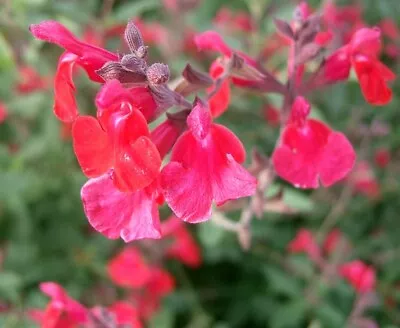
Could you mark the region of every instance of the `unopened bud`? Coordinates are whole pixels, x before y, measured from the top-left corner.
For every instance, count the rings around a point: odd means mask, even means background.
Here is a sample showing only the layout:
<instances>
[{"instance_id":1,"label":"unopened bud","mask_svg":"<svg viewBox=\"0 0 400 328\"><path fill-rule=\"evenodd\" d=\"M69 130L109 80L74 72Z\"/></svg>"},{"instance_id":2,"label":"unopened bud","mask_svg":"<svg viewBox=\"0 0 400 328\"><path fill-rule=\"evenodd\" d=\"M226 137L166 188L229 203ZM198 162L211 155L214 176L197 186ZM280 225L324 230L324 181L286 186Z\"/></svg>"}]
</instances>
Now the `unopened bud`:
<instances>
[{"instance_id":1,"label":"unopened bud","mask_svg":"<svg viewBox=\"0 0 400 328\"><path fill-rule=\"evenodd\" d=\"M129 21L127 25L124 33L124 37L127 44L129 48L132 53L136 53L138 50L144 46L143 39L141 34L139 30L136 26L132 21Z\"/></svg>"},{"instance_id":2,"label":"unopened bud","mask_svg":"<svg viewBox=\"0 0 400 328\"><path fill-rule=\"evenodd\" d=\"M169 67L167 65L160 63L155 63L148 68L146 73L149 83L155 85L163 84L167 82L168 82L170 75Z\"/></svg>"}]
</instances>

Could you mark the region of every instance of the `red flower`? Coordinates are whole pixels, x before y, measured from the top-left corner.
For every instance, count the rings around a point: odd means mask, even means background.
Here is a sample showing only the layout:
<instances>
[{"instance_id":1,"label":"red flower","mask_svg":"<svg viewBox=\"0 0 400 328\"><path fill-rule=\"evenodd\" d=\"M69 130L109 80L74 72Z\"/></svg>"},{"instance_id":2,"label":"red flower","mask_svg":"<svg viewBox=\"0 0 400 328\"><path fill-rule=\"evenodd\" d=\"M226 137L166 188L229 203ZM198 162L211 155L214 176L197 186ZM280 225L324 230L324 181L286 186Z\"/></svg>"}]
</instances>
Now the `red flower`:
<instances>
[{"instance_id":1,"label":"red flower","mask_svg":"<svg viewBox=\"0 0 400 328\"><path fill-rule=\"evenodd\" d=\"M251 18L249 14L245 12L239 11L235 13L228 8L222 7L217 13L213 22L218 26L223 28L226 27L233 32L239 31L247 33L252 31L254 29L254 25Z\"/></svg>"},{"instance_id":2,"label":"red flower","mask_svg":"<svg viewBox=\"0 0 400 328\"><path fill-rule=\"evenodd\" d=\"M109 172L97 178L91 179L82 187L81 194L85 213L90 223L94 229L111 239L116 239L120 237L126 242L139 239L148 238L156 239L161 237L157 199L158 195L156 182L145 188L134 192L122 192L116 188L112 178L113 174Z\"/></svg>"},{"instance_id":3,"label":"red flower","mask_svg":"<svg viewBox=\"0 0 400 328\"><path fill-rule=\"evenodd\" d=\"M364 161L358 162L353 171L348 178L348 183L350 183L356 193L360 193L372 199L379 197L380 193L380 188L379 184L371 167L368 162Z\"/></svg>"},{"instance_id":4,"label":"red flower","mask_svg":"<svg viewBox=\"0 0 400 328\"><path fill-rule=\"evenodd\" d=\"M141 316L145 319L149 319L153 314L159 308L162 298L169 294L174 290L175 286L175 282L173 277L166 271L160 268L152 268L152 274L150 279L143 292L139 294L135 297L138 305L138 309Z\"/></svg>"},{"instance_id":5,"label":"red flower","mask_svg":"<svg viewBox=\"0 0 400 328\"><path fill-rule=\"evenodd\" d=\"M109 51L79 40L66 28L61 24L55 21L44 21L38 24L34 24L30 25L30 32L37 38L48 42L55 43L66 50L59 60L54 82L55 97L54 112L57 118L64 122L69 123L73 122L78 114L78 110L74 96L75 88L73 81L73 71L75 65L79 65L85 69L90 79L96 82L105 82L95 71L100 69L106 62L118 60L118 56Z\"/></svg>"},{"instance_id":6,"label":"red flower","mask_svg":"<svg viewBox=\"0 0 400 328\"><path fill-rule=\"evenodd\" d=\"M282 133L279 144L272 156L272 160L277 174L297 187L302 188L318 188L320 179L323 186L330 186L345 177L351 170L354 164L356 155L353 148L348 140L342 133L333 131L328 126L321 122L311 119L306 119L310 112L310 104L302 97L297 97L293 105L290 118Z\"/></svg>"},{"instance_id":7,"label":"red flower","mask_svg":"<svg viewBox=\"0 0 400 328\"><path fill-rule=\"evenodd\" d=\"M162 223L162 231L164 237L172 237L172 243L168 245L166 253L168 257L174 258L189 266L194 268L200 266L202 260L201 257L200 249L196 242L187 229L182 221L173 216L170 217L170 218Z\"/></svg>"},{"instance_id":8,"label":"red flower","mask_svg":"<svg viewBox=\"0 0 400 328\"><path fill-rule=\"evenodd\" d=\"M358 293L364 293L369 292L375 289L376 279L376 275L375 270L372 266L368 266L360 260L356 260L345 264L340 267L339 272L340 270L340 275L348 281Z\"/></svg>"},{"instance_id":9,"label":"red flower","mask_svg":"<svg viewBox=\"0 0 400 328\"><path fill-rule=\"evenodd\" d=\"M116 79L104 85L97 98L98 112L97 111L98 120L89 116L79 116L73 124L73 142L75 153L83 172L89 177L96 177L103 174L111 168L115 168L112 172L115 185L122 191L135 191L150 185L158 175L161 164L161 159L156 146L152 143L146 120L142 113L138 110L137 101L130 103L130 98L134 97L134 93L130 94ZM138 88L138 99L142 88ZM133 88L132 92L137 91Z\"/></svg>"},{"instance_id":10,"label":"red flower","mask_svg":"<svg viewBox=\"0 0 400 328\"><path fill-rule=\"evenodd\" d=\"M338 7L330 0L325 2L325 5L323 11L323 17L326 24L334 31L340 34L345 43L349 42L352 36L357 29L363 27L364 25L362 18L362 7L358 4Z\"/></svg>"},{"instance_id":11,"label":"red flower","mask_svg":"<svg viewBox=\"0 0 400 328\"><path fill-rule=\"evenodd\" d=\"M391 159L391 155L389 151L385 148L380 148L376 150L374 160L375 158L375 163L381 168L386 168L389 163Z\"/></svg>"},{"instance_id":12,"label":"red flower","mask_svg":"<svg viewBox=\"0 0 400 328\"><path fill-rule=\"evenodd\" d=\"M213 31L206 31L195 36L194 40L199 51L213 51L218 52L226 58L230 58L234 52L241 56L247 65L254 67L258 67L255 60L249 56L239 51L234 51L228 46L217 32ZM229 80L232 80L232 83L240 87L253 87L257 85L258 81L235 77L224 79L222 87L212 99L210 105L212 108L212 113L218 116L225 111L229 103L230 97ZM220 77L224 72L224 68L217 59L211 66L210 73L214 78ZM209 91L212 91L211 87Z\"/></svg>"},{"instance_id":13,"label":"red flower","mask_svg":"<svg viewBox=\"0 0 400 328\"><path fill-rule=\"evenodd\" d=\"M132 305L130 303L121 301L117 301L107 309L115 315L116 320L116 324L121 325L125 325L131 328L142 328L143 326L140 320L139 314L137 309Z\"/></svg>"},{"instance_id":14,"label":"red flower","mask_svg":"<svg viewBox=\"0 0 400 328\"><path fill-rule=\"evenodd\" d=\"M108 263L107 268L110 279L117 285L122 287L131 288L140 288L145 286L149 282L152 272L150 268L144 260L142 256L138 250L133 247L126 247L116 256Z\"/></svg>"},{"instance_id":15,"label":"red flower","mask_svg":"<svg viewBox=\"0 0 400 328\"><path fill-rule=\"evenodd\" d=\"M292 253L300 253L304 252L314 261L318 262L321 258L321 254L320 249L317 243L312 234L309 230L304 229L300 229L297 233L295 237L288 245L288 251Z\"/></svg>"},{"instance_id":16,"label":"red flower","mask_svg":"<svg viewBox=\"0 0 400 328\"><path fill-rule=\"evenodd\" d=\"M8 115L8 111L5 105L6 104L0 103L0 124L4 122Z\"/></svg>"},{"instance_id":17,"label":"red flower","mask_svg":"<svg viewBox=\"0 0 400 328\"><path fill-rule=\"evenodd\" d=\"M75 54L78 58L77 63L84 68L92 80L98 82L104 82L102 78L95 73L95 71L101 68L106 62L119 60L117 55L102 48L78 40L68 29L58 22L49 20L50 21L44 21L38 24L34 24L30 25L30 32L37 38L52 43L56 44L71 53Z\"/></svg>"},{"instance_id":18,"label":"red flower","mask_svg":"<svg viewBox=\"0 0 400 328\"><path fill-rule=\"evenodd\" d=\"M46 89L48 85L47 80L41 77L38 73L33 67L28 66L24 66L19 68L19 75L20 79L17 84L16 88L18 92L24 94Z\"/></svg>"},{"instance_id":19,"label":"red flower","mask_svg":"<svg viewBox=\"0 0 400 328\"><path fill-rule=\"evenodd\" d=\"M209 105L211 113L213 117L218 117L227 110L230 102L231 95L230 84L230 78L225 78L218 90L214 95L209 98ZM212 78L216 80L218 78L224 73L224 67L220 64L218 60L217 60L212 63L210 70L210 74ZM208 89L208 93L211 94L217 86L215 85Z\"/></svg>"},{"instance_id":20,"label":"red flower","mask_svg":"<svg viewBox=\"0 0 400 328\"><path fill-rule=\"evenodd\" d=\"M55 283L52 282L40 283L40 288L43 293L51 297L51 300L44 312L35 310L31 312L31 318L40 323L42 328L77 328L82 325L88 323L88 312L86 308L76 301L69 297L62 287Z\"/></svg>"},{"instance_id":21,"label":"red flower","mask_svg":"<svg viewBox=\"0 0 400 328\"><path fill-rule=\"evenodd\" d=\"M263 111L264 116L267 122L270 126L275 127L279 126L280 122L280 114L278 110L274 107L269 105L265 105L267 106L264 106Z\"/></svg>"},{"instance_id":22,"label":"red flower","mask_svg":"<svg viewBox=\"0 0 400 328\"><path fill-rule=\"evenodd\" d=\"M71 52L64 52L59 59L54 81L54 94L55 102L53 111L56 117L63 122L68 123L72 123L77 117L79 113L75 98L75 86L73 82L73 71L79 57Z\"/></svg>"},{"instance_id":23,"label":"red flower","mask_svg":"<svg viewBox=\"0 0 400 328\"><path fill-rule=\"evenodd\" d=\"M325 78L327 82L335 82L348 77L350 66L354 68L359 81L362 92L366 100L373 105L384 105L391 101L392 96L392 92L387 86L388 81L394 80L395 74L389 68L379 61L378 56L381 50L380 31L378 28L360 28L353 36L349 44L339 49L329 57L328 57L324 68Z\"/></svg>"},{"instance_id":24,"label":"red flower","mask_svg":"<svg viewBox=\"0 0 400 328\"><path fill-rule=\"evenodd\" d=\"M211 205L214 200L219 206L226 201L251 195L255 192L256 180L240 164L245 160L245 151L240 141L231 131L220 125L212 123L210 112L205 104L197 99L194 107L187 120L188 130L181 135L172 150L171 161L162 171L160 183L166 201L177 217L192 223L200 222L208 219L211 214Z\"/></svg>"},{"instance_id":25,"label":"red flower","mask_svg":"<svg viewBox=\"0 0 400 328\"><path fill-rule=\"evenodd\" d=\"M160 154L160 157L163 158L170 152L179 136L183 132L186 127L186 119L176 116L181 116L181 113L172 115L167 115L167 119L162 123L155 128L151 133L151 138L153 142L156 146ZM187 114L181 111L186 118Z\"/></svg>"},{"instance_id":26,"label":"red flower","mask_svg":"<svg viewBox=\"0 0 400 328\"><path fill-rule=\"evenodd\" d=\"M328 83L332 83L344 80L347 80L350 74L351 64L348 52L348 47L345 46L339 49L327 58L324 65L324 82Z\"/></svg>"},{"instance_id":27,"label":"red flower","mask_svg":"<svg viewBox=\"0 0 400 328\"><path fill-rule=\"evenodd\" d=\"M330 231L325 240L323 246L323 248L326 254L330 254L334 252L338 244L341 240L343 238L344 238L342 233L339 229L335 229L331 231Z\"/></svg>"}]
</instances>

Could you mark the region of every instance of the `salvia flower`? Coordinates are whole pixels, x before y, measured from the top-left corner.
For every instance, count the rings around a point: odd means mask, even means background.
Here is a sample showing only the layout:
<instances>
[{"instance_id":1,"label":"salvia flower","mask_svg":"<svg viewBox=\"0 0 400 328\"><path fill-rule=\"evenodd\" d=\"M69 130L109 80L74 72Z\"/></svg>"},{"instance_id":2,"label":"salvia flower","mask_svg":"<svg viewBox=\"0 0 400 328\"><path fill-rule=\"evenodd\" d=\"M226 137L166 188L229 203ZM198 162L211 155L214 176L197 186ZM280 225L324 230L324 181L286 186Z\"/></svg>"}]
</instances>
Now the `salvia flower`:
<instances>
[{"instance_id":1,"label":"salvia flower","mask_svg":"<svg viewBox=\"0 0 400 328\"><path fill-rule=\"evenodd\" d=\"M384 147L381 147L375 151L374 158L375 163L381 168L386 168L390 162L391 158L391 155L388 149Z\"/></svg>"},{"instance_id":2,"label":"salvia flower","mask_svg":"<svg viewBox=\"0 0 400 328\"><path fill-rule=\"evenodd\" d=\"M311 231L304 229L300 229L297 233L295 237L288 245L288 251L292 253L305 253L309 256L312 261L318 262L321 257L321 251Z\"/></svg>"},{"instance_id":3,"label":"salvia flower","mask_svg":"<svg viewBox=\"0 0 400 328\"><path fill-rule=\"evenodd\" d=\"M292 107L291 114L289 119L281 134L280 141L273 153L272 158L276 173L282 178L300 188L318 188L321 182L323 186L327 187L332 185L345 177L351 170L354 164L356 155L352 146L344 134L332 130L325 124L319 121L312 119L307 119L310 112L310 104L302 97L297 97Z\"/></svg>"},{"instance_id":4,"label":"salvia flower","mask_svg":"<svg viewBox=\"0 0 400 328\"><path fill-rule=\"evenodd\" d=\"M17 91L22 94L26 94L37 91L44 90L48 87L47 79L39 75L39 74L33 67L29 66L23 66L19 68L19 80L16 87Z\"/></svg>"},{"instance_id":5,"label":"salvia flower","mask_svg":"<svg viewBox=\"0 0 400 328\"><path fill-rule=\"evenodd\" d=\"M138 310L133 305L128 302L124 301L117 301L107 309L115 316L115 321L117 325L126 326L132 328L142 328L143 326L140 320L140 316Z\"/></svg>"},{"instance_id":6,"label":"salvia flower","mask_svg":"<svg viewBox=\"0 0 400 328\"><path fill-rule=\"evenodd\" d=\"M177 217L188 222L194 223L207 220L211 214L211 206L214 200L218 206L229 200L249 196L255 192L256 184L256 179L249 174L240 164L245 160L245 151L240 141L231 131L220 125L213 123L210 112L206 104L197 98L194 108L187 119L188 130L179 137L172 151L171 162L164 167L161 174L160 183L166 201Z\"/></svg>"},{"instance_id":7,"label":"salvia flower","mask_svg":"<svg viewBox=\"0 0 400 328\"><path fill-rule=\"evenodd\" d=\"M31 315L32 319L39 322L42 328L77 328L83 325L88 324L89 320L88 311L84 306L70 297L61 286L53 282L45 282L40 284L40 288L43 293L49 296L51 300L44 311L35 310Z\"/></svg>"},{"instance_id":8,"label":"salvia flower","mask_svg":"<svg viewBox=\"0 0 400 328\"><path fill-rule=\"evenodd\" d=\"M202 260L201 255L200 249L198 245L195 240L187 229L182 221L173 216L172 216L162 223L162 227L163 237L172 240L168 245L166 252L167 257L174 258L180 261L188 266L195 268L200 266Z\"/></svg>"},{"instance_id":9,"label":"salvia flower","mask_svg":"<svg viewBox=\"0 0 400 328\"><path fill-rule=\"evenodd\" d=\"M157 181L142 189L134 192L123 192L116 188L113 179L114 174L110 171L99 177L91 179L82 187L81 194L84 210L89 222L94 229L111 239L121 238L126 242L139 239L147 238L156 239L161 238L161 231L158 208L159 195Z\"/></svg>"},{"instance_id":10,"label":"salvia flower","mask_svg":"<svg viewBox=\"0 0 400 328\"><path fill-rule=\"evenodd\" d=\"M134 300L137 302L140 315L145 319L148 319L159 309L162 299L169 294L175 289L175 281L172 275L167 271L163 269L158 267L152 268L152 273L151 278L148 283L145 287L142 293L133 296Z\"/></svg>"},{"instance_id":11,"label":"salvia flower","mask_svg":"<svg viewBox=\"0 0 400 328\"><path fill-rule=\"evenodd\" d=\"M379 60L378 56L381 50L381 31L377 28L360 28L353 36L350 42L346 45L339 49L327 58L324 68L325 78L329 81L334 82L348 78L350 72L350 68L353 67L358 78L363 95L368 102L373 105L384 105L391 101L392 95L392 91L387 87L387 82L394 80L395 74Z\"/></svg>"},{"instance_id":12,"label":"salvia flower","mask_svg":"<svg viewBox=\"0 0 400 328\"><path fill-rule=\"evenodd\" d=\"M98 110L97 114L98 120L90 116L79 116L73 124L73 143L76 156L83 172L89 177L96 177L103 174L112 168L114 184L122 191L137 191L149 185L158 175L161 164L161 159L157 149L151 140L147 122L137 105L141 90L135 88L131 94L115 79L105 84L99 93L97 99ZM130 100L136 95L138 95L135 102Z\"/></svg>"},{"instance_id":13,"label":"salvia flower","mask_svg":"<svg viewBox=\"0 0 400 328\"><path fill-rule=\"evenodd\" d=\"M359 260L356 260L342 265L339 270L341 276L347 280L353 287L358 293L364 293L372 291L375 289L376 281L376 276L375 269L371 266L366 265L365 263Z\"/></svg>"},{"instance_id":14,"label":"salvia flower","mask_svg":"<svg viewBox=\"0 0 400 328\"><path fill-rule=\"evenodd\" d=\"M379 197L381 192L380 185L370 164L366 161L361 161L356 164L354 169L348 177L347 181L352 187L355 193L359 193L365 195L371 199L375 199Z\"/></svg>"},{"instance_id":15,"label":"salvia flower","mask_svg":"<svg viewBox=\"0 0 400 328\"><path fill-rule=\"evenodd\" d=\"M0 102L0 124L4 122L6 119L8 115L8 111L5 104Z\"/></svg>"},{"instance_id":16,"label":"salvia flower","mask_svg":"<svg viewBox=\"0 0 400 328\"><path fill-rule=\"evenodd\" d=\"M112 281L119 286L130 289L132 299L137 305L138 314L145 319L148 319L158 308L163 297L172 292L175 287L175 280L167 271L158 266L151 264L147 264L144 260L141 254L136 248L131 247L127 247L108 263L108 272Z\"/></svg>"},{"instance_id":17,"label":"salvia flower","mask_svg":"<svg viewBox=\"0 0 400 328\"><path fill-rule=\"evenodd\" d=\"M111 279L116 285L127 288L139 288L145 286L148 282L151 276L151 270L149 266L145 261L140 252L136 248L132 247L126 247L110 261L107 266L108 273Z\"/></svg>"},{"instance_id":18,"label":"salvia flower","mask_svg":"<svg viewBox=\"0 0 400 328\"><path fill-rule=\"evenodd\" d=\"M31 24L30 29L31 33L37 38L41 40L56 44L66 50L59 59L58 65L54 80L54 87L55 97L54 112L57 118L64 122L70 123L74 121L78 114L78 110L75 99L75 86L73 80L73 72L75 65L79 65L85 69L90 79L96 82L104 82L103 78L96 73L106 62L118 60L118 56L110 51L104 49L79 40L64 26L58 22L49 20L50 21L44 21L38 24Z\"/></svg>"},{"instance_id":19,"label":"salvia flower","mask_svg":"<svg viewBox=\"0 0 400 328\"><path fill-rule=\"evenodd\" d=\"M58 22L50 20L44 21L38 24L32 24L30 27L30 32L37 38L41 40L56 44L71 53L77 56L76 62L85 69L91 80L98 82L103 82L103 79L95 71L99 69L108 61L114 61L118 59L117 55L107 50L84 42L79 40L64 26Z\"/></svg>"}]
</instances>

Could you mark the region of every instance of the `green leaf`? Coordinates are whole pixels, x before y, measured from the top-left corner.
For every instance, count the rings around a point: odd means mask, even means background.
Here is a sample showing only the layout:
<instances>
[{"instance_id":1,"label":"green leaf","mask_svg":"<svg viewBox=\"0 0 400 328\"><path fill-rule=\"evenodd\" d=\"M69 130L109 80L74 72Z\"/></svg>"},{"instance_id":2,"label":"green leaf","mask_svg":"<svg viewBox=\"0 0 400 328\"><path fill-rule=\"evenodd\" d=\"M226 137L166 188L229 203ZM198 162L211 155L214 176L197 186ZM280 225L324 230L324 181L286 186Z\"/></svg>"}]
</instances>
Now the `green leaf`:
<instances>
[{"instance_id":1,"label":"green leaf","mask_svg":"<svg viewBox=\"0 0 400 328\"><path fill-rule=\"evenodd\" d=\"M174 315L167 307L163 307L161 311L160 311L154 316L152 318L150 322L148 327L151 328L170 328L174 327Z\"/></svg>"},{"instance_id":2,"label":"green leaf","mask_svg":"<svg viewBox=\"0 0 400 328\"><path fill-rule=\"evenodd\" d=\"M17 302L19 297L19 292L22 285L22 281L20 277L20 276L13 272L9 272L3 271L5 272L0 272L0 299L11 300L9 301Z\"/></svg>"},{"instance_id":3,"label":"green leaf","mask_svg":"<svg viewBox=\"0 0 400 328\"><path fill-rule=\"evenodd\" d=\"M297 328L301 326L300 322L301 323L304 319L307 308L306 301L302 299L300 300L292 301L284 305L279 306L275 312L274 310L271 320L271 328Z\"/></svg>"},{"instance_id":4,"label":"green leaf","mask_svg":"<svg viewBox=\"0 0 400 328\"><path fill-rule=\"evenodd\" d=\"M209 221L203 223L199 225L198 230L199 237L202 244L206 247L207 247L211 248L219 245L223 238L225 233L225 230L217 226L209 220Z\"/></svg>"},{"instance_id":5,"label":"green leaf","mask_svg":"<svg viewBox=\"0 0 400 328\"><path fill-rule=\"evenodd\" d=\"M295 297L296 295L300 295L302 291L300 283L293 277L278 269L273 267L265 267L264 272L267 281L271 289L276 293L288 296Z\"/></svg>"},{"instance_id":6,"label":"green leaf","mask_svg":"<svg viewBox=\"0 0 400 328\"><path fill-rule=\"evenodd\" d=\"M293 189L291 188L285 188L283 196L283 201L289 206L294 209L299 210L297 211L311 212L315 207L313 200L311 200L309 195L304 194L302 191Z\"/></svg>"},{"instance_id":7,"label":"green leaf","mask_svg":"<svg viewBox=\"0 0 400 328\"><path fill-rule=\"evenodd\" d=\"M345 319L345 317L343 313L339 312L339 310L328 304L322 304L316 308L317 315L321 320L323 324L322 326L328 328L344 327Z\"/></svg>"},{"instance_id":8,"label":"green leaf","mask_svg":"<svg viewBox=\"0 0 400 328\"><path fill-rule=\"evenodd\" d=\"M11 48L4 36L0 33L0 70L7 70L14 67L14 63L12 50Z\"/></svg>"}]
</instances>

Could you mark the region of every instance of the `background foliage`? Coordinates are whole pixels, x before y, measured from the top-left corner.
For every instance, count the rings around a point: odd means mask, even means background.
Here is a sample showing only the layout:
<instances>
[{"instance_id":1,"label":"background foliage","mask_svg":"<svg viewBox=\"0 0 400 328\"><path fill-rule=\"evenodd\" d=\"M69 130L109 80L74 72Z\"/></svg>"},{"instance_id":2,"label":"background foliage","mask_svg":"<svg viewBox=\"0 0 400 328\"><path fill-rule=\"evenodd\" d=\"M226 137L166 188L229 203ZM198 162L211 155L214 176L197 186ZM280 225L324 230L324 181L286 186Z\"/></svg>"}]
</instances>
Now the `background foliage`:
<instances>
[{"instance_id":1,"label":"background foliage","mask_svg":"<svg viewBox=\"0 0 400 328\"><path fill-rule=\"evenodd\" d=\"M20 77L18 68L23 65L32 66L51 80L60 51L57 47L34 40L28 32L28 25L46 19L57 19L80 36L87 25L99 29L123 23L134 16L145 20L162 22L172 30L178 31L177 18L166 14L159 0L116 1L112 10L104 15L102 0L55 0L3 0L0 13L0 100L8 108L8 117L0 126L0 287L0 327L34 327L24 316L25 309L44 306L48 299L37 290L41 281L58 281L72 295L89 305L108 301L105 291L113 287L105 272L105 264L122 245L120 241L111 241L91 231L82 210L79 192L85 179L75 160L70 141L60 138L60 124L52 115L53 96L52 89L21 95L15 90ZM328 190L323 189L313 192L296 190L280 181L274 187L284 185L284 202L297 210L295 214L266 213L262 220L252 220L253 241L250 251L242 251L235 235L209 222L191 228L202 248L203 264L198 270L190 270L176 263L167 263L178 282L177 290L165 299L162 308L149 325L156 328L185 327L211 327L215 328L250 327L288 328L295 327L344 327L356 295L349 285L341 281L331 286L323 282L309 259L302 255L288 255L286 247L301 226L318 231L346 187L344 182ZM374 265L378 274L377 298L369 314L383 328L400 327L400 261L399 181L400 165L400 122L398 82L393 86L394 100L384 108L373 108L364 101L356 81L352 80L345 84L332 87L311 96L315 113L337 130L347 131L357 149L363 148L360 158L371 162L381 189L380 197L372 199L359 194L346 198L336 210L337 225L354 246L345 259L359 258ZM219 119L239 136L249 151L255 146L268 156L272 151L280 130L267 125L261 108L267 102L280 106L280 98L247 94L235 88L230 109ZM255 12L273 0L204 0L196 10L178 19L198 31L214 28L211 20L221 6ZM400 15L400 5L397 0L361 1L364 8L364 18L371 25L389 17L396 21ZM78 83L80 108L85 112L94 112L93 98L98 87L81 75ZM189 61L207 70L208 66L187 54L166 59L175 77ZM388 125L390 133L381 137L359 138L360 128L378 121ZM255 53L266 40L254 35L250 48L245 47L243 34L226 38L231 45ZM383 170L373 163L374 151L380 147L388 148L392 156L389 166ZM290 19L294 5L291 1L276 1L275 17ZM272 17L267 17L261 26L264 37L273 31ZM285 58L272 58L274 67L280 67L284 76ZM386 58L388 64L399 74L398 62ZM316 306L307 297L310 290L319 298ZM160 56L156 48L151 48L152 57ZM309 3L315 8L320 2L315 0ZM236 219L240 213L233 213L231 217ZM302 273L300 278L291 268Z\"/></svg>"}]
</instances>

